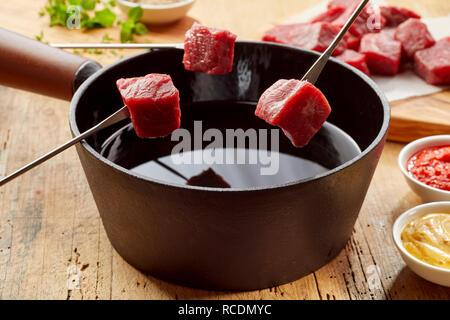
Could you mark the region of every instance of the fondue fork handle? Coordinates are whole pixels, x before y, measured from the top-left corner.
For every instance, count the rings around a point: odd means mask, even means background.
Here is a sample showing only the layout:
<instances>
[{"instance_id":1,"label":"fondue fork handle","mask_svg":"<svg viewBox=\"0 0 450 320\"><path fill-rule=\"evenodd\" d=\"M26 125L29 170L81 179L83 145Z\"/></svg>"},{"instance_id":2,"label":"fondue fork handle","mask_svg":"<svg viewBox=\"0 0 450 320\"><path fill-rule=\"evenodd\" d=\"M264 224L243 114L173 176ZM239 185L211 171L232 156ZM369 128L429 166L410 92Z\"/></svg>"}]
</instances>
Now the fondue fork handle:
<instances>
[{"instance_id":1,"label":"fondue fork handle","mask_svg":"<svg viewBox=\"0 0 450 320\"><path fill-rule=\"evenodd\" d=\"M363 0L358 6L357 8L350 18L342 28L328 48L322 54L316 61L303 77L301 80L306 81L314 85L326 64L328 60L337 46L363 9L370 0Z\"/></svg>"},{"instance_id":2,"label":"fondue fork handle","mask_svg":"<svg viewBox=\"0 0 450 320\"><path fill-rule=\"evenodd\" d=\"M40 164L53 157L72 146L84 139L97 132L105 128L125 119L129 117L128 111L126 105L112 115L107 118L90 129L81 134L50 152L46 154L25 166L11 174L0 180L0 187L10 181Z\"/></svg>"}]
</instances>

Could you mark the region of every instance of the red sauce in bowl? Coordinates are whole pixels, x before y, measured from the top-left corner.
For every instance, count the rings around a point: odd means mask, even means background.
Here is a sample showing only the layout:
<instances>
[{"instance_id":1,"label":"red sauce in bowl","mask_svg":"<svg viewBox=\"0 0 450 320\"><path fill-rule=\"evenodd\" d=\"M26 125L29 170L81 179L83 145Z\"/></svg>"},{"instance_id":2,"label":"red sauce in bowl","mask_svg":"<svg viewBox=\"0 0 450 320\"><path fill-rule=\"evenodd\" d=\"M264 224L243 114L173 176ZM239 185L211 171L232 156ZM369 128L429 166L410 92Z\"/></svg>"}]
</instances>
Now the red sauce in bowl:
<instances>
[{"instance_id":1,"label":"red sauce in bowl","mask_svg":"<svg viewBox=\"0 0 450 320\"><path fill-rule=\"evenodd\" d=\"M450 191L450 145L448 146L439 146L426 148L416 153L408 160L407 169L411 176L423 183L424 183L432 187L447 191Z\"/></svg>"}]
</instances>

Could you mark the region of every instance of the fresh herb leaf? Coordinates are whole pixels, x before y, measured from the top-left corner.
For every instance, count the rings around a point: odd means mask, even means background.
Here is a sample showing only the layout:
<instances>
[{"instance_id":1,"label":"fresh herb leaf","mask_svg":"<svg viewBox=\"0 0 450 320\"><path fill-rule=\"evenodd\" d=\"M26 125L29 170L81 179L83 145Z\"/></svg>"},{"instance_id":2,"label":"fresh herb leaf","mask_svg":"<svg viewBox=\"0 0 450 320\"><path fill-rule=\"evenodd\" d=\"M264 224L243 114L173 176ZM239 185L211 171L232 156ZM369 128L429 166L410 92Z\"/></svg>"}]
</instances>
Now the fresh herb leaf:
<instances>
[{"instance_id":1,"label":"fresh herb leaf","mask_svg":"<svg viewBox=\"0 0 450 320\"><path fill-rule=\"evenodd\" d=\"M100 11L96 11L95 14L94 18L95 22L99 24L104 27L111 27L116 19L116 15L110 9L106 8L104 8L104 9Z\"/></svg>"},{"instance_id":2,"label":"fresh herb leaf","mask_svg":"<svg viewBox=\"0 0 450 320\"><path fill-rule=\"evenodd\" d=\"M86 16L84 17L82 16L81 22L81 26L89 30L90 29L92 29L96 28L101 27L95 20L96 19L90 18L86 13Z\"/></svg>"},{"instance_id":3,"label":"fresh herb leaf","mask_svg":"<svg viewBox=\"0 0 450 320\"><path fill-rule=\"evenodd\" d=\"M69 5L78 6L82 5L81 4L81 0L68 0Z\"/></svg>"},{"instance_id":4,"label":"fresh herb leaf","mask_svg":"<svg viewBox=\"0 0 450 320\"><path fill-rule=\"evenodd\" d=\"M116 5L115 0L102 0L103 3L105 7L115 7Z\"/></svg>"},{"instance_id":5,"label":"fresh herb leaf","mask_svg":"<svg viewBox=\"0 0 450 320\"><path fill-rule=\"evenodd\" d=\"M99 49L89 48L91 49L85 49L83 52L93 55L91 54L98 54L96 55L103 54L103 51Z\"/></svg>"},{"instance_id":6,"label":"fresh herb leaf","mask_svg":"<svg viewBox=\"0 0 450 320\"><path fill-rule=\"evenodd\" d=\"M131 20L129 21L123 22L122 25L120 36L121 42L123 43L132 42L133 40L134 23L135 22Z\"/></svg>"},{"instance_id":7,"label":"fresh herb leaf","mask_svg":"<svg viewBox=\"0 0 450 320\"><path fill-rule=\"evenodd\" d=\"M81 12L80 19L80 23L82 28L90 29L94 27L94 25L93 27L94 22L86 12Z\"/></svg>"},{"instance_id":8,"label":"fresh herb leaf","mask_svg":"<svg viewBox=\"0 0 450 320\"><path fill-rule=\"evenodd\" d=\"M77 0L83 9L89 11L94 10L96 6L96 0Z\"/></svg>"},{"instance_id":9,"label":"fresh herb leaf","mask_svg":"<svg viewBox=\"0 0 450 320\"><path fill-rule=\"evenodd\" d=\"M147 34L148 30L146 26L142 23L139 23L139 22L135 24L135 28L134 29L136 34L140 35L144 35Z\"/></svg>"},{"instance_id":10,"label":"fresh herb leaf","mask_svg":"<svg viewBox=\"0 0 450 320\"><path fill-rule=\"evenodd\" d=\"M82 26L86 28L87 29L99 28L104 27L111 27L116 19L116 15L109 9L106 8L100 11L96 11L94 17L90 19L87 13L85 17L82 16L82 23L81 21Z\"/></svg>"},{"instance_id":11,"label":"fresh herb leaf","mask_svg":"<svg viewBox=\"0 0 450 320\"><path fill-rule=\"evenodd\" d=\"M119 22L122 26L121 33L121 42L133 42L133 34L141 35L145 35L148 31L147 27L141 23L137 21L142 18L143 10L140 6L136 6L129 10L128 14L129 20L125 22Z\"/></svg>"},{"instance_id":12,"label":"fresh herb leaf","mask_svg":"<svg viewBox=\"0 0 450 320\"><path fill-rule=\"evenodd\" d=\"M143 13L143 9L139 6L138 6L131 8L128 12L128 18L133 21L135 22L139 21L142 17Z\"/></svg>"},{"instance_id":13,"label":"fresh herb leaf","mask_svg":"<svg viewBox=\"0 0 450 320\"><path fill-rule=\"evenodd\" d=\"M41 30L39 35L35 35L35 39L38 41L42 42L44 35L43 30L42 32Z\"/></svg>"},{"instance_id":14,"label":"fresh herb leaf","mask_svg":"<svg viewBox=\"0 0 450 320\"><path fill-rule=\"evenodd\" d=\"M45 9L48 13L50 18L50 25L51 27L56 25L65 26L66 26L66 22L68 17L67 9L68 9L67 5L65 4L65 0L49 0L49 5L45 7Z\"/></svg>"},{"instance_id":15,"label":"fresh herb leaf","mask_svg":"<svg viewBox=\"0 0 450 320\"><path fill-rule=\"evenodd\" d=\"M43 16L47 13L50 19L50 26L62 26L70 29L74 28L68 22L73 20L75 14L79 14L79 27L86 29L90 29L106 27L110 27L114 25L121 25L121 29L120 36L121 42L133 42L134 35L145 35L148 31L146 26L138 21L143 17L143 9L139 6L134 7L128 11L128 21L122 22L117 20L116 14L111 10L116 4L115 0L48 0L47 6L38 13ZM107 42L113 40L109 35L105 35L102 41ZM102 6L102 10L96 10L96 7L99 2ZM74 14L74 11L70 6L78 6L77 10Z\"/></svg>"},{"instance_id":16,"label":"fresh herb leaf","mask_svg":"<svg viewBox=\"0 0 450 320\"><path fill-rule=\"evenodd\" d=\"M102 43L108 43L112 41L114 39L107 34L104 34L102 39Z\"/></svg>"}]
</instances>

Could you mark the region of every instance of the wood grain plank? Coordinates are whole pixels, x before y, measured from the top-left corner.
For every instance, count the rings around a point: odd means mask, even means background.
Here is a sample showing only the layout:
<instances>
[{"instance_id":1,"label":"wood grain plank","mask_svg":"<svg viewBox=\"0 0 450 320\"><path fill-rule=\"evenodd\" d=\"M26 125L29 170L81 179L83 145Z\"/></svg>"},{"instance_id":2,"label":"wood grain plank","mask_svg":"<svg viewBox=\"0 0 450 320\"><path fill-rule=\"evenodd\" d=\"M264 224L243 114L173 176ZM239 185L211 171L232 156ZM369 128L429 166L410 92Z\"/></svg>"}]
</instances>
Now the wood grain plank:
<instances>
[{"instance_id":1,"label":"wood grain plank","mask_svg":"<svg viewBox=\"0 0 450 320\"><path fill-rule=\"evenodd\" d=\"M428 283L411 272L403 273L405 265L394 245L392 237L392 226L397 216L408 209L421 203L420 199L409 189L397 166L397 157L403 145L390 143L386 145L381 160L381 164L377 169L375 176L370 187L369 192L358 220L365 238L370 245L370 251L375 265L379 268L380 279L388 298L397 299L450 299L450 289Z\"/></svg>"},{"instance_id":2,"label":"wood grain plank","mask_svg":"<svg viewBox=\"0 0 450 320\"><path fill-rule=\"evenodd\" d=\"M450 134L450 92L441 92L428 96L418 97L392 103L392 118L388 136L390 140L401 142L409 142L426 136L442 134Z\"/></svg>"},{"instance_id":3,"label":"wood grain plank","mask_svg":"<svg viewBox=\"0 0 450 320\"><path fill-rule=\"evenodd\" d=\"M109 243L74 149L70 150L0 189L0 298L77 299L328 299L450 299L450 289L431 284L412 273L404 264L394 246L390 234L393 221L401 212L422 202L408 188L397 168L396 159L402 144L388 143L382 157L350 240L344 250L331 262L313 274L288 284L268 289L249 292L222 292L199 290L174 285L140 272L126 263L114 250ZM68 139L70 134L67 122L68 103L11 89L0 87L0 177L8 173ZM188 17L169 27L150 28L149 35L137 38L142 42L181 42L184 32L194 20L232 30L242 39L257 40L265 29L296 14L317 1L273 0L214 0L214 11L221 15L211 14L211 0L199 0ZM31 37L44 31L44 40L54 42L100 42L104 32L118 40L118 30L114 28L89 32L68 31L58 27L50 28L46 19L38 18L37 13L46 1L0 1L0 26ZM449 103L449 92L393 103L393 115L402 114L408 124L418 114L435 126L450 119L445 108ZM409 7L427 16L439 16L450 12L450 2L437 0L396 0L388 2ZM98 55L83 54L105 65L137 51L117 50ZM413 127L391 127L391 136L404 136L404 130L429 134L413 123ZM426 110L440 111L441 122L435 122Z\"/></svg>"}]
</instances>

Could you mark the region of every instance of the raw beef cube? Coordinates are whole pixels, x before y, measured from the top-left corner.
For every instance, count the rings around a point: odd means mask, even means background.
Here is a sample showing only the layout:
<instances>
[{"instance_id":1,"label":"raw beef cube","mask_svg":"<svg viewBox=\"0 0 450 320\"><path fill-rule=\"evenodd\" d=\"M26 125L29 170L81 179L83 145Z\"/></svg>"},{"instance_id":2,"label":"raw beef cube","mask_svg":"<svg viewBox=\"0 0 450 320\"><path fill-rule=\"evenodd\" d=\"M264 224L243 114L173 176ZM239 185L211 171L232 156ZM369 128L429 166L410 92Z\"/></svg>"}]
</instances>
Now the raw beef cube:
<instances>
[{"instance_id":1,"label":"raw beef cube","mask_svg":"<svg viewBox=\"0 0 450 320\"><path fill-rule=\"evenodd\" d=\"M396 29L395 27L386 27L381 30L381 33L383 33L387 35L393 39L394 39L395 35Z\"/></svg>"},{"instance_id":2,"label":"raw beef cube","mask_svg":"<svg viewBox=\"0 0 450 320\"><path fill-rule=\"evenodd\" d=\"M293 37L290 43L292 45L316 51L320 52L324 52L329 46L341 29L329 23L323 22L318 22L320 23L309 24ZM338 55L345 51L347 46L345 41L341 41L336 48L333 53L333 55Z\"/></svg>"},{"instance_id":3,"label":"raw beef cube","mask_svg":"<svg viewBox=\"0 0 450 320\"><path fill-rule=\"evenodd\" d=\"M347 44L347 48L350 49L357 51L359 48L360 42L360 38L357 37L352 34L353 33L347 32L344 39L346 40Z\"/></svg>"},{"instance_id":4,"label":"raw beef cube","mask_svg":"<svg viewBox=\"0 0 450 320\"><path fill-rule=\"evenodd\" d=\"M429 47L435 44L435 40L428 30L427 26L422 22L418 19L411 18L404 22L398 26L394 35L394 38L402 43L403 50L406 57L410 59L414 57L415 52Z\"/></svg>"},{"instance_id":5,"label":"raw beef cube","mask_svg":"<svg viewBox=\"0 0 450 320\"><path fill-rule=\"evenodd\" d=\"M332 24L323 22L317 22L319 23L308 24L304 23L281 25L276 26L265 33L263 37L263 41L269 41L291 45L320 52L324 52L335 38L340 29ZM344 52L346 48L346 41L341 41L334 51L332 55L338 55Z\"/></svg>"},{"instance_id":6,"label":"raw beef cube","mask_svg":"<svg viewBox=\"0 0 450 320\"><path fill-rule=\"evenodd\" d=\"M435 45L429 48L416 52L415 57L415 70L427 83L435 85L450 85L450 37L448 37L438 41Z\"/></svg>"},{"instance_id":7,"label":"raw beef cube","mask_svg":"<svg viewBox=\"0 0 450 320\"><path fill-rule=\"evenodd\" d=\"M310 21L310 23L321 22L331 22L337 19L345 10L344 8L338 7L334 7L327 10L327 11L319 15Z\"/></svg>"},{"instance_id":8,"label":"raw beef cube","mask_svg":"<svg viewBox=\"0 0 450 320\"><path fill-rule=\"evenodd\" d=\"M353 50L348 49L341 55L337 56L338 59L360 70L366 74L370 76L370 72L367 65L366 60L366 56Z\"/></svg>"},{"instance_id":9,"label":"raw beef cube","mask_svg":"<svg viewBox=\"0 0 450 320\"><path fill-rule=\"evenodd\" d=\"M358 0L332 0L327 4L328 9L337 8L347 9L349 7L354 6L359 4L361 2Z\"/></svg>"},{"instance_id":10,"label":"raw beef cube","mask_svg":"<svg viewBox=\"0 0 450 320\"><path fill-rule=\"evenodd\" d=\"M282 79L278 81L265 91L260 98L254 114L272 125L281 127L283 131L295 147L300 147L307 145L311 139L319 130L331 112L331 109L327 100L320 90L308 82L291 79L287 80Z\"/></svg>"},{"instance_id":11,"label":"raw beef cube","mask_svg":"<svg viewBox=\"0 0 450 320\"><path fill-rule=\"evenodd\" d=\"M398 73L402 50L401 43L382 33L373 33L362 36L360 47L360 52L365 54L368 67L371 73L383 75L394 75Z\"/></svg>"},{"instance_id":12,"label":"raw beef cube","mask_svg":"<svg viewBox=\"0 0 450 320\"><path fill-rule=\"evenodd\" d=\"M363 37L361 36L367 33L373 33L378 32L384 27L385 23L385 19L381 15L380 10L376 7L370 4L368 4L362 11L353 24L349 30L352 34L358 37ZM340 28L342 28L359 5L360 1L346 1L350 4L345 10L345 11L332 23Z\"/></svg>"},{"instance_id":13,"label":"raw beef cube","mask_svg":"<svg viewBox=\"0 0 450 320\"><path fill-rule=\"evenodd\" d=\"M198 175L192 177L188 180L186 184L188 185L195 186L207 187L218 188L229 188L231 187L221 176L216 173L210 168L204 171L203 171Z\"/></svg>"},{"instance_id":14,"label":"raw beef cube","mask_svg":"<svg viewBox=\"0 0 450 320\"><path fill-rule=\"evenodd\" d=\"M291 40L294 35L300 32L307 24L303 23L297 23L295 24L285 24L277 25L270 29L265 32L262 38L262 41L275 42L277 43L288 44Z\"/></svg>"},{"instance_id":15,"label":"raw beef cube","mask_svg":"<svg viewBox=\"0 0 450 320\"><path fill-rule=\"evenodd\" d=\"M218 74L225 74L232 71L232 67L234 55L234 48L236 37L237 36L228 31L205 27L195 22L192 27L186 33L185 37L183 62L186 70L197 72L203 72L211 75Z\"/></svg>"},{"instance_id":16,"label":"raw beef cube","mask_svg":"<svg viewBox=\"0 0 450 320\"><path fill-rule=\"evenodd\" d=\"M386 22L386 26L391 27L396 27L402 23L410 18L416 18L420 20L421 16L410 10L405 8L400 8L393 6L382 6L380 7L382 16L385 18Z\"/></svg>"},{"instance_id":17,"label":"raw beef cube","mask_svg":"<svg viewBox=\"0 0 450 320\"><path fill-rule=\"evenodd\" d=\"M117 80L117 86L124 102L128 108L135 132L140 138L151 138L167 136L175 130L179 128L181 114L179 102L179 92L175 87L170 76L163 74L149 74L144 77L121 79Z\"/></svg>"}]
</instances>

